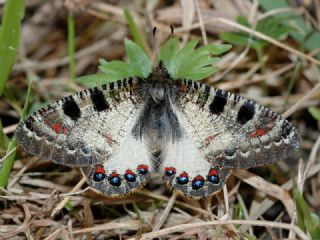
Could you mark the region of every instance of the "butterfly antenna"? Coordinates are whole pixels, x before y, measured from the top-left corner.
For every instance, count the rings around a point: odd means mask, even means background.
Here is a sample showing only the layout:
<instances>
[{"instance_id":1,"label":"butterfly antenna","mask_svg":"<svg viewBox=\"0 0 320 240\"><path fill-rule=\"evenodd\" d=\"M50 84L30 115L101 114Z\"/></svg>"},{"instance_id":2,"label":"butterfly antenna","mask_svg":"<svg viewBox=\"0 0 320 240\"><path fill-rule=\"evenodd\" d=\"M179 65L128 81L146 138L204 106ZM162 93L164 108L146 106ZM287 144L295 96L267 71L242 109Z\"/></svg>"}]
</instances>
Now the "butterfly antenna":
<instances>
[{"instance_id":1,"label":"butterfly antenna","mask_svg":"<svg viewBox=\"0 0 320 240\"><path fill-rule=\"evenodd\" d=\"M158 55L157 43L156 34L157 28L155 27L153 27L153 49L154 63L158 62L157 61Z\"/></svg>"},{"instance_id":2,"label":"butterfly antenna","mask_svg":"<svg viewBox=\"0 0 320 240\"><path fill-rule=\"evenodd\" d=\"M171 39L173 37L174 33L174 29L173 25L170 25L171 32L170 37Z\"/></svg>"}]
</instances>

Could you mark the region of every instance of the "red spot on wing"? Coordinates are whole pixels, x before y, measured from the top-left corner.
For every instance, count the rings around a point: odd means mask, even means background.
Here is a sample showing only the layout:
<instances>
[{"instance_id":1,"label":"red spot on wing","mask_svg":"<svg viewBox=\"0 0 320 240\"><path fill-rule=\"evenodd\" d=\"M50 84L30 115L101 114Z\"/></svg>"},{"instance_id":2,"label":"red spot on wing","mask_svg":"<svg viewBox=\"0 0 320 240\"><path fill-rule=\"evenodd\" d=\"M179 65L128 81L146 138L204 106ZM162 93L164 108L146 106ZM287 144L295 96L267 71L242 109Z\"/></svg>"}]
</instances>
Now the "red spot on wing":
<instances>
[{"instance_id":1,"label":"red spot on wing","mask_svg":"<svg viewBox=\"0 0 320 240\"><path fill-rule=\"evenodd\" d=\"M112 172L110 176L113 177L119 177L119 174L115 172Z\"/></svg>"},{"instance_id":2,"label":"red spot on wing","mask_svg":"<svg viewBox=\"0 0 320 240\"><path fill-rule=\"evenodd\" d=\"M185 171L181 173L180 176L181 177L188 177L188 175Z\"/></svg>"},{"instance_id":3,"label":"red spot on wing","mask_svg":"<svg viewBox=\"0 0 320 240\"><path fill-rule=\"evenodd\" d=\"M129 170L126 170L125 174L128 174L135 175L135 174L132 170L128 169Z\"/></svg>"},{"instance_id":4,"label":"red spot on wing","mask_svg":"<svg viewBox=\"0 0 320 240\"><path fill-rule=\"evenodd\" d=\"M140 169L144 169L148 170L149 168L149 166L142 164L138 166L137 169L139 170Z\"/></svg>"},{"instance_id":5,"label":"red spot on wing","mask_svg":"<svg viewBox=\"0 0 320 240\"><path fill-rule=\"evenodd\" d=\"M197 175L194 179L194 181L199 181L197 180L201 181L204 181L204 179L201 175Z\"/></svg>"},{"instance_id":6,"label":"red spot on wing","mask_svg":"<svg viewBox=\"0 0 320 240\"><path fill-rule=\"evenodd\" d=\"M166 167L165 170L165 172L170 171L174 172L175 173L176 173L176 169L172 167Z\"/></svg>"},{"instance_id":7,"label":"red spot on wing","mask_svg":"<svg viewBox=\"0 0 320 240\"><path fill-rule=\"evenodd\" d=\"M53 130L57 133L59 133L61 128L62 127L60 123L55 123L52 128L53 128Z\"/></svg>"},{"instance_id":8,"label":"red spot on wing","mask_svg":"<svg viewBox=\"0 0 320 240\"><path fill-rule=\"evenodd\" d=\"M101 173L105 174L105 171L103 166L101 165L100 165L96 167L95 173Z\"/></svg>"},{"instance_id":9,"label":"red spot on wing","mask_svg":"<svg viewBox=\"0 0 320 240\"><path fill-rule=\"evenodd\" d=\"M208 175L211 176L217 176L218 175L218 171L214 169L212 169L210 170Z\"/></svg>"},{"instance_id":10,"label":"red spot on wing","mask_svg":"<svg viewBox=\"0 0 320 240\"><path fill-rule=\"evenodd\" d=\"M263 136L265 133L266 132L262 129L257 129L256 132L258 136Z\"/></svg>"},{"instance_id":11,"label":"red spot on wing","mask_svg":"<svg viewBox=\"0 0 320 240\"><path fill-rule=\"evenodd\" d=\"M260 128L258 129L257 129L253 132L251 132L247 135L251 138L260 137L266 134L265 130L264 130Z\"/></svg>"}]
</instances>

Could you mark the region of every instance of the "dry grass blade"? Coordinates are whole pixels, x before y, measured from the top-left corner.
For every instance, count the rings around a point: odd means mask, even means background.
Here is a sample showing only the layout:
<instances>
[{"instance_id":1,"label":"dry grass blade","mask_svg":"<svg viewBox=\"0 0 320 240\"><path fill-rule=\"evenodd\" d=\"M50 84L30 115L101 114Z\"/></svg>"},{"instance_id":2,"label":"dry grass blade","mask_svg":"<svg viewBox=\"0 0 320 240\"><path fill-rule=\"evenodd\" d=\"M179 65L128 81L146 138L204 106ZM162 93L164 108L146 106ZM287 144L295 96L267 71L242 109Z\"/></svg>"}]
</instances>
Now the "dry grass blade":
<instances>
[{"instance_id":1,"label":"dry grass blade","mask_svg":"<svg viewBox=\"0 0 320 240\"><path fill-rule=\"evenodd\" d=\"M283 189L279 186L268 182L262 178L256 175L245 170L235 170L234 169L233 174L243 181L247 183L257 189L281 201L284 205L289 215L292 216L292 211L294 208L294 204L293 200L290 195L289 192Z\"/></svg>"},{"instance_id":2,"label":"dry grass blade","mask_svg":"<svg viewBox=\"0 0 320 240\"><path fill-rule=\"evenodd\" d=\"M71 198L73 196L68 196L64 198L63 201L60 202L53 210L51 214L51 217L55 216L65 205ZM86 178L83 177L79 182L70 192L70 193L74 193L78 191L84 184L86 182Z\"/></svg>"},{"instance_id":3,"label":"dry grass blade","mask_svg":"<svg viewBox=\"0 0 320 240\"><path fill-rule=\"evenodd\" d=\"M117 229L118 229L136 230L142 227L141 222L137 220L130 220L132 221L127 221L123 223L108 223L100 225L97 225L93 227L80 229L81 230L75 230L71 233L74 234L80 234L87 233L95 231L107 231Z\"/></svg>"},{"instance_id":4,"label":"dry grass blade","mask_svg":"<svg viewBox=\"0 0 320 240\"><path fill-rule=\"evenodd\" d=\"M158 231L145 234L142 235L140 239L142 240L146 239L150 239L157 238L168 235L172 233L181 232L187 231L187 230L196 228L205 227L219 226L220 225L235 224L248 225L266 227L277 228L288 229L288 230L292 229L292 228L291 224L273 222L265 221L259 221L237 220L230 220L224 221L216 220L218 221L206 222L202 223L184 224L179 225L159 230ZM294 230L295 232L301 239L306 240L310 240L310 238L299 228L295 226L294 227L293 231ZM130 240L132 240L135 238L130 238Z\"/></svg>"},{"instance_id":5,"label":"dry grass blade","mask_svg":"<svg viewBox=\"0 0 320 240\"><path fill-rule=\"evenodd\" d=\"M298 101L292 106L284 113L282 115L286 118L290 116L293 113L305 102L309 99L313 97L315 95L319 93L320 89L320 83L317 84L317 85L313 87L311 91L310 91L306 94Z\"/></svg>"},{"instance_id":6,"label":"dry grass blade","mask_svg":"<svg viewBox=\"0 0 320 240\"><path fill-rule=\"evenodd\" d=\"M23 223L18 227L14 230L10 232L3 236L3 239L9 239L16 235L17 235L22 232L23 232L27 229L28 229L30 224L31 216L30 210L27 204L28 203L23 203L22 206L24 211L25 217Z\"/></svg>"},{"instance_id":7,"label":"dry grass blade","mask_svg":"<svg viewBox=\"0 0 320 240\"><path fill-rule=\"evenodd\" d=\"M177 194L176 191L174 191L171 196L168 202L164 211L156 225L154 226L152 231L156 231L160 229L164 223L170 212L175 202Z\"/></svg>"}]
</instances>

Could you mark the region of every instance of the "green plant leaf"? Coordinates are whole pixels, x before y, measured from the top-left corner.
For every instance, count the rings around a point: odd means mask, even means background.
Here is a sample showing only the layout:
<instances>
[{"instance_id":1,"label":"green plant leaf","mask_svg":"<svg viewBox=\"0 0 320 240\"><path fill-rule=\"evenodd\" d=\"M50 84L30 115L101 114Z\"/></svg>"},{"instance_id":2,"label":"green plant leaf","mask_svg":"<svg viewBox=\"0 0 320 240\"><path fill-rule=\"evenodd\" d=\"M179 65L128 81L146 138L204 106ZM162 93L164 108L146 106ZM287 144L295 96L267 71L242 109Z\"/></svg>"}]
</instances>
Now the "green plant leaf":
<instances>
[{"instance_id":1,"label":"green plant leaf","mask_svg":"<svg viewBox=\"0 0 320 240\"><path fill-rule=\"evenodd\" d=\"M0 81L0 96L2 95L6 82L11 72L12 67L15 61L15 59L17 52L18 47L19 49L20 41L21 21L24 15L24 0L16 0L12 1L6 1L3 13L1 30L0 35L0 64L1 68Z\"/></svg>"},{"instance_id":2,"label":"green plant leaf","mask_svg":"<svg viewBox=\"0 0 320 240\"><path fill-rule=\"evenodd\" d=\"M313 117L314 118L319 122L320 122L320 109L319 109L315 107L309 107L308 110L309 112Z\"/></svg>"},{"instance_id":3,"label":"green plant leaf","mask_svg":"<svg viewBox=\"0 0 320 240\"><path fill-rule=\"evenodd\" d=\"M270 37L275 39L279 39L285 37L291 32L296 31L296 29L282 22L277 19L269 17L262 20L257 23L256 30ZM221 33L220 36L222 39L232 44L242 46L247 46L250 39L250 46L254 49L262 51L262 49L269 43L253 36L251 39L249 34L243 31L239 31L237 32L229 32ZM251 27L250 23L247 20L244 16L237 16L237 22L247 27Z\"/></svg>"},{"instance_id":4,"label":"green plant leaf","mask_svg":"<svg viewBox=\"0 0 320 240\"><path fill-rule=\"evenodd\" d=\"M228 44L210 44L203 46L197 49L195 54L205 54L209 53L215 55L220 55L226 52L232 48L232 45Z\"/></svg>"},{"instance_id":5,"label":"green plant leaf","mask_svg":"<svg viewBox=\"0 0 320 240\"><path fill-rule=\"evenodd\" d=\"M187 43L182 49L178 49L178 45L179 41L177 38L171 38L161 47L159 53L158 60L163 62L170 75L173 79L183 79L200 80L211 75L218 70L214 67L212 65L218 62L220 58L212 57L210 55L219 55L229 50L232 46L229 44L210 44L197 48L198 40L192 40Z\"/></svg>"},{"instance_id":6,"label":"green plant leaf","mask_svg":"<svg viewBox=\"0 0 320 240\"><path fill-rule=\"evenodd\" d=\"M174 37L175 38L170 38L169 40L165 42L163 46L160 48L158 58L158 62L161 60L166 67L168 69L171 64L172 64L172 60L173 60L178 50L179 41L178 39Z\"/></svg>"},{"instance_id":7,"label":"green plant leaf","mask_svg":"<svg viewBox=\"0 0 320 240\"><path fill-rule=\"evenodd\" d=\"M185 71L188 70L183 66L185 66L184 63L186 63L189 59L190 61L190 55L194 49L197 44L198 44L198 40L192 39L194 40L189 41L180 51L178 51L175 57L172 61L172 64L170 69L168 69L168 71L171 75L177 77L175 78L180 78L185 75Z\"/></svg>"},{"instance_id":8,"label":"green plant leaf","mask_svg":"<svg viewBox=\"0 0 320 240\"><path fill-rule=\"evenodd\" d=\"M152 69L150 60L143 50L135 43L131 40L125 39L125 45L126 53L129 59L130 63L128 63L121 61L111 61L109 62L103 59L99 59L99 70L103 73L88 75L77 78L77 82L89 86L95 86L98 84L105 84L126 78L131 77L138 77L147 78L151 72Z\"/></svg>"},{"instance_id":9,"label":"green plant leaf","mask_svg":"<svg viewBox=\"0 0 320 240\"><path fill-rule=\"evenodd\" d=\"M7 155L0 170L0 187L5 188L8 182L8 179L14 162L15 158L17 143L15 137L13 137L9 143L7 149ZM30 79L29 83L24 106L22 111L21 112L20 121L22 121L25 117L28 109L29 103L28 105L31 91L31 86L32 82Z\"/></svg>"},{"instance_id":10,"label":"green plant leaf","mask_svg":"<svg viewBox=\"0 0 320 240\"><path fill-rule=\"evenodd\" d=\"M124 10L124 14L129 26L131 34L132 34L133 38L135 43L141 47L145 52L145 49L144 42L142 36L139 31L137 25L134 20L130 12L126 7Z\"/></svg>"},{"instance_id":11,"label":"green plant leaf","mask_svg":"<svg viewBox=\"0 0 320 240\"><path fill-rule=\"evenodd\" d=\"M84 85L89 86L91 87L96 86L99 84L107 84L115 81L121 79L125 78L117 75L113 75L112 73L110 74L95 74L82 76L77 78L77 82L78 82Z\"/></svg>"},{"instance_id":12,"label":"green plant leaf","mask_svg":"<svg viewBox=\"0 0 320 240\"><path fill-rule=\"evenodd\" d=\"M216 72L217 72L218 69L215 67L205 67L198 69L198 70L191 73L185 76L187 77L184 78L196 81L199 80L203 79L210 76L211 75Z\"/></svg>"},{"instance_id":13,"label":"green plant leaf","mask_svg":"<svg viewBox=\"0 0 320 240\"><path fill-rule=\"evenodd\" d=\"M219 61L219 58L215 57L211 57L211 55L218 55L223 53L230 49L232 45L226 44L211 44L195 49L195 48L199 40L191 40L182 48L178 50L179 40L176 38L171 38L159 49L158 62L162 61L168 72L173 79L187 78L193 80L200 80L212 74L218 70L213 65ZM125 47L130 63L126 63L122 61L113 61L109 62L102 59L98 60L100 64L99 69L102 74L94 74L77 78L77 81L88 86L95 86L98 84L104 84L130 77L138 77L147 78L151 72L151 63L148 57L139 46L126 38L125 43Z\"/></svg>"},{"instance_id":14,"label":"green plant leaf","mask_svg":"<svg viewBox=\"0 0 320 240\"><path fill-rule=\"evenodd\" d=\"M236 19L236 21L240 24L244 26L252 28L250 27L252 27L251 25L245 16L239 15L241 16L237 16Z\"/></svg>"},{"instance_id":15,"label":"green plant leaf","mask_svg":"<svg viewBox=\"0 0 320 240\"><path fill-rule=\"evenodd\" d=\"M296 31L290 33L290 35L306 49L309 51L313 51L319 48L320 35L320 31L313 29L311 25L305 21L302 17L294 11L288 12L280 12L273 16L283 23L296 29ZM273 11L271 10L290 8L289 4L288 4L287 0L258 0L262 8L267 11ZM320 59L320 54L315 55Z\"/></svg>"},{"instance_id":16,"label":"green plant leaf","mask_svg":"<svg viewBox=\"0 0 320 240\"><path fill-rule=\"evenodd\" d=\"M110 61L112 62L108 62L104 63L104 65L99 66L99 70L104 73L106 74L110 74L119 75L119 78L118 78L114 80L119 80L126 77L138 76L139 74L139 72L131 65L127 63L120 61Z\"/></svg>"},{"instance_id":17,"label":"green plant leaf","mask_svg":"<svg viewBox=\"0 0 320 240\"><path fill-rule=\"evenodd\" d=\"M75 23L73 15L70 13L69 12L68 19L68 46L69 64L69 73L70 79L73 83L74 82L76 77L75 66L76 63L75 58Z\"/></svg>"},{"instance_id":18,"label":"green plant leaf","mask_svg":"<svg viewBox=\"0 0 320 240\"><path fill-rule=\"evenodd\" d=\"M240 32L237 33L233 32L224 32L219 35L221 39L234 45L246 47L249 43L249 37L246 33ZM262 41L257 40L253 38L251 40L251 47L255 49L263 47L266 44Z\"/></svg>"},{"instance_id":19,"label":"green plant leaf","mask_svg":"<svg viewBox=\"0 0 320 240\"><path fill-rule=\"evenodd\" d=\"M68 211L70 212L74 210L74 205L73 207L72 202L68 201L65 205L64 208Z\"/></svg>"},{"instance_id":20,"label":"green plant leaf","mask_svg":"<svg viewBox=\"0 0 320 240\"><path fill-rule=\"evenodd\" d=\"M261 21L259 21L257 25L256 30L275 39L279 39L286 36L291 32L297 31L296 30L296 29L285 24L274 18L269 17Z\"/></svg>"},{"instance_id":21,"label":"green plant leaf","mask_svg":"<svg viewBox=\"0 0 320 240\"><path fill-rule=\"evenodd\" d=\"M139 75L136 76L147 78L151 72L152 68L150 60L146 54L137 44L130 40L126 39L125 40L125 45L126 53L130 61L130 62L136 70Z\"/></svg>"},{"instance_id":22,"label":"green plant leaf","mask_svg":"<svg viewBox=\"0 0 320 240\"><path fill-rule=\"evenodd\" d=\"M0 148L5 149L8 147L9 140L7 136L4 134L3 129L2 122L0 118Z\"/></svg>"},{"instance_id":23,"label":"green plant leaf","mask_svg":"<svg viewBox=\"0 0 320 240\"><path fill-rule=\"evenodd\" d=\"M293 190L294 196L295 201L296 199L297 207L298 219L299 227L304 230L307 229L313 239L320 239L320 231L319 218L317 217L312 213L311 212L307 203L299 190L295 187Z\"/></svg>"}]
</instances>

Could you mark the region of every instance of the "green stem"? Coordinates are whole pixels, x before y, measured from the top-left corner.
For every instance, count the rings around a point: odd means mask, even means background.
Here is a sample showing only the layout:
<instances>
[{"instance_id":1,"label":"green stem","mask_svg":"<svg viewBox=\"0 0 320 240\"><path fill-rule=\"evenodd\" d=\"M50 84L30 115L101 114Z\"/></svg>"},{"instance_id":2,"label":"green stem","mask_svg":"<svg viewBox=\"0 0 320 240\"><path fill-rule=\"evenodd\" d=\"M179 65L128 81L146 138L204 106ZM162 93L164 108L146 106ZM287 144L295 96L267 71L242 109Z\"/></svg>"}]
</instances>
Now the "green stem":
<instances>
[{"instance_id":1,"label":"green stem","mask_svg":"<svg viewBox=\"0 0 320 240\"><path fill-rule=\"evenodd\" d=\"M13 138L9 144L7 149L7 153L9 153L3 161L3 164L0 170L0 187L5 188L8 182L8 179L14 162L16 151L15 149L17 145L15 138Z\"/></svg>"},{"instance_id":2,"label":"green stem","mask_svg":"<svg viewBox=\"0 0 320 240\"><path fill-rule=\"evenodd\" d=\"M260 47L256 48L256 49L258 60L262 73L265 72L265 64L263 58L263 48Z\"/></svg>"},{"instance_id":3,"label":"green stem","mask_svg":"<svg viewBox=\"0 0 320 240\"><path fill-rule=\"evenodd\" d=\"M69 64L69 69L70 79L73 84L75 81L76 76L75 69L75 27L74 18L72 14L70 13L68 17L68 46Z\"/></svg>"},{"instance_id":4,"label":"green stem","mask_svg":"<svg viewBox=\"0 0 320 240\"><path fill-rule=\"evenodd\" d=\"M285 97L284 104L284 109L286 109L288 104L288 100L293 88L294 84L301 69L301 62L299 59L296 63L293 73L292 73L290 81L288 87L288 91Z\"/></svg>"},{"instance_id":5,"label":"green stem","mask_svg":"<svg viewBox=\"0 0 320 240\"><path fill-rule=\"evenodd\" d=\"M9 143L7 149L7 155L3 160L3 164L0 169L0 187L5 188L7 185L9 177L12 167L14 163L16 151L15 148L17 147L17 143L15 137L13 137L11 141ZM30 80L29 82L28 89L25 102L24 107L22 111L20 121L22 121L25 117L27 112L29 99L31 88L32 81Z\"/></svg>"},{"instance_id":6,"label":"green stem","mask_svg":"<svg viewBox=\"0 0 320 240\"><path fill-rule=\"evenodd\" d=\"M266 68L265 66L265 62L263 58L263 49L265 48L261 47L257 47L256 49L258 60L259 65L261 69L261 72L264 73ZM268 95L268 89L267 85L265 81L262 82L262 87L263 93L264 95Z\"/></svg>"}]
</instances>

